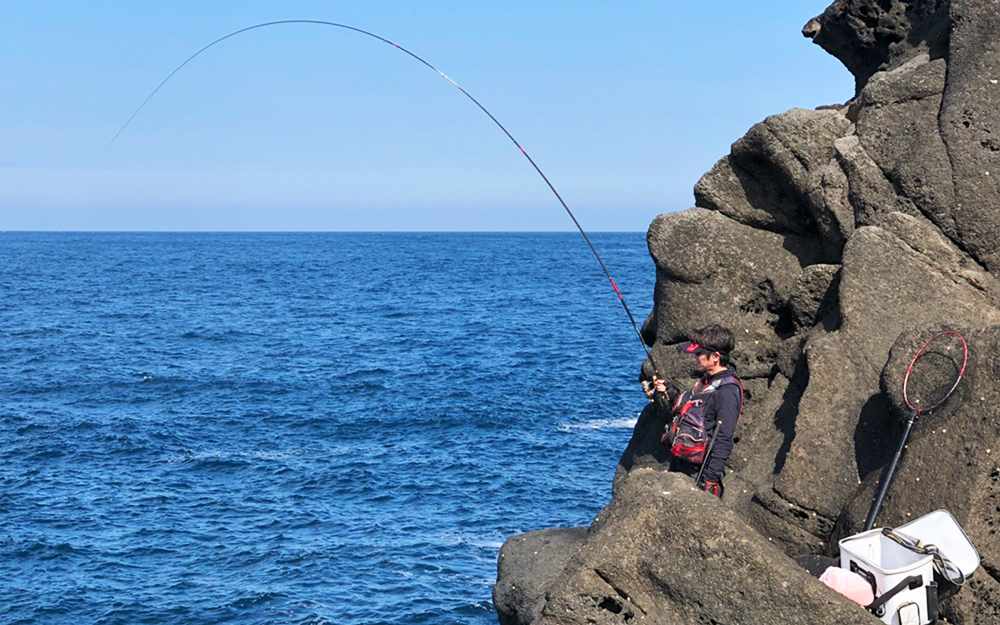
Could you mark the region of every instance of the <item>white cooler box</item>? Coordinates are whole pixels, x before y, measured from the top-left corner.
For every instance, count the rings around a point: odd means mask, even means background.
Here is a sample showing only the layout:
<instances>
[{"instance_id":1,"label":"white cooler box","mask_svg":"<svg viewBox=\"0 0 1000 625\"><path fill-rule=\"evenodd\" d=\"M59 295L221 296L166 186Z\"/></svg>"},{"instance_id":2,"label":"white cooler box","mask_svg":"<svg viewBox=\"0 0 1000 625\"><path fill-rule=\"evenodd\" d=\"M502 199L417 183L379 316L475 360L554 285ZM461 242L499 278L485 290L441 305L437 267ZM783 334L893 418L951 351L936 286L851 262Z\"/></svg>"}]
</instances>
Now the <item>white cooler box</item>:
<instances>
[{"instance_id":1,"label":"white cooler box","mask_svg":"<svg viewBox=\"0 0 1000 625\"><path fill-rule=\"evenodd\" d=\"M937 620L937 585L934 580L934 559L932 555L916 553L884 535L880 528L849 537L840 541L840 566L864 577L875 587L876 602L869 609L887 625L926 625ZM979 565L979 555L953 516L945 510L938 510L897 528L895 533L920 540L923 544L936 546L942 554L960 569L963 577L968 578Z\"/></svg>"}]
</instances>

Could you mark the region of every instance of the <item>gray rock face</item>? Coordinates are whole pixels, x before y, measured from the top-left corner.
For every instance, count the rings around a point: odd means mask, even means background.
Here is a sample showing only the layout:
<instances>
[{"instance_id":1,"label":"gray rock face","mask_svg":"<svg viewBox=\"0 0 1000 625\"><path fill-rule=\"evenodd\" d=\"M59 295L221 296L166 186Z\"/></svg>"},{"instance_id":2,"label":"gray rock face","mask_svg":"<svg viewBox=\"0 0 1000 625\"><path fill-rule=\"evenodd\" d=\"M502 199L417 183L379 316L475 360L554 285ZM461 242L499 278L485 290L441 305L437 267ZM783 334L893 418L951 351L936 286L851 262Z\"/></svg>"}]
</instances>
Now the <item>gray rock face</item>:
<instances>
[{"instance_id":1,"label":"gray rock face","mask_svg":"<svg viewBox=\"0 0 1000 625\"><path fill-rule=\"evenodd\" d=\"M646 237L657 272L653 310L643 327L659 375L683 387L691 385L692 362L675 348L694 329L714 322L729 326L738 338L732 361L745 386L745 405L727 472L725 505L684 488L685 478L661 473L670 460L659 439L670 412L652 403L643 410L616 473L612 501L579 544L563 547L562 559L545 555L552 565L528 597L503 604L525 623L627 622L644 618L666 623L764 623L817 622L836 612L843 622L865 622L865 616L802 581L794 593L811 599L763 598L760 582L798 584L798 572L780 556L836 555L838 539L860 530L876 488L902 434L902 381L910 359L923 340L945 326L962 330L972 348L967 374L954 398L934 414L919 420L878 521L894 526L942 507L952 512L980 550L984 565L967 586L943 601L943 616L962 625L991 625L1000 622L1000 333L1000 159L1000 6L993 0L837 0L804 31L843 62L857 77L858 93L847 105L813 111L794 109L758 123L695 185L696 208L656 217ZM781 561L777 578L758 569L758 560ZM761 611L736 614L737 597ZM647 361L640 374L649 377L655 368Z\"/></svg>"},{"instance_id":2,"label":"gray rock face","mask_svg":"<svg viewBox=\"0 0 1000 625\"><path fill-rule=\"evenodd\" d=\"M859 92L875 72L893 69L921 52L936 57L943 55L948 39L948 18L949 2L945 0L836 0L824 13L808 22L803 29L803 34L837 58L855 75Z\"/></svg>"},{"instance_id":3,"label":"gray rock face","mask_svg":"<svg viewBox=\"0 0 1000 625\"><path fill-rule=\"evenodd\" d=\"M685 624L723 623L804 625L879 623L877 619L825 587L708 494L695 489L687 477L655 471L635 471L623 480L613 501L599 515L584 546L573 557L549 590L549 597L539 617L533 621L536 625L561 624L616 624L634 622Z\"/></svg>"},{"instance_id":4,"label":"gray rock face","mask_svg":"<svg viewBox=\"0 0 1000 625\"><path fill-rule=\"evenodd\" d=\"M498 614L501 625L527 625L534 621L546 604L548 589L565 568L569 560L583 546L589 531L585 528L569 528L565 529L549 529L532 532L512 538L505 543L499 555L497 581L493 591L493 602Z\"/></svg>"},{"instance_id":5,"label":"gray rock face","mask_svg":"<svg viewBox=\"0 0 1000 625\"><path fill-rule=\"evenodd\" d=\"M994 272L1000 269L1000 243L996 234L1000 219L1000 184L997 178L1000 161L1000 47L996 46L1000 30L1000 14L995 3L988 0L957 0L952 3L951 18L955 25L951 34L948 61L948 74L940 114L940 131L950 160L955 200L954 212L960 245L987 268Z\"/></svg>"},{"instance_id":6,"label":"gray rock face","mask_svg":"<svg viewBox=\"0 0 1000 625\"><path fill-rule=\"evenodd\" d=\"M816 237L829 258L836 258L844 245L846 214L831 208L821 190L834 149L832 141L850 132L852 124L842 113L832 110L813 111L794 109L783 115L774 116L755 126L741 139L734 144L731 154L721 160L695 187L696 205L717 211L751 227L785 233Z\"/></svg>"}]
</instances>

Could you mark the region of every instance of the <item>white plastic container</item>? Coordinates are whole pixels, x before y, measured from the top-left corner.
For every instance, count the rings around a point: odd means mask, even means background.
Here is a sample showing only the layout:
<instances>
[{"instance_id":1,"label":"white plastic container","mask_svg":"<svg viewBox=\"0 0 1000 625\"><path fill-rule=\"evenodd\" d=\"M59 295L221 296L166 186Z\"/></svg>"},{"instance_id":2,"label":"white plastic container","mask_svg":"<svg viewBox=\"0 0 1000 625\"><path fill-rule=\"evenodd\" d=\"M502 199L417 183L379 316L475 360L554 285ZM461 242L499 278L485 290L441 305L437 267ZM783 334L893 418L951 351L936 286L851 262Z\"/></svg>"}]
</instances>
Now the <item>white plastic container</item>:
<instances>
[{"instance_id":1,"label":"white plastic container","mask_svg":"<svg viewBox=\"0 0 1000 625\"><path fill-rule=\"evenodd\" d=\"M858 573L875 584L876 603L884 595L898 589L875 613L886 625L927 625L937 619L937 587L934 581L934 562L932 554L921 555L901 545L883 534L880 528L849 537L840 541L840 567ZM934 545L943 556L952 562L966 579L980 566L979 554L951 513L946 510L937 510L895 529L895 534L918 540L924 545ZM896 587L908 580L900 589Z\"/></svg>"},{"instance_id":2,"label":"white plastic container","mask_svg":"<svg viewBox=\"0 0 1000 625\"><path fill-rule=\"evenodd\" d=\"M840 541L840 566L874 582L876 589L876 600L891 591L906 580L912 581L894 594L875 615L888 625L924 625L933 622L928 607L928 591L934 593L932 609L936 614L936 586L933 585L933 556L915 553L883 535L880 528L849 537Z\"/></svg>"}]
</instances>

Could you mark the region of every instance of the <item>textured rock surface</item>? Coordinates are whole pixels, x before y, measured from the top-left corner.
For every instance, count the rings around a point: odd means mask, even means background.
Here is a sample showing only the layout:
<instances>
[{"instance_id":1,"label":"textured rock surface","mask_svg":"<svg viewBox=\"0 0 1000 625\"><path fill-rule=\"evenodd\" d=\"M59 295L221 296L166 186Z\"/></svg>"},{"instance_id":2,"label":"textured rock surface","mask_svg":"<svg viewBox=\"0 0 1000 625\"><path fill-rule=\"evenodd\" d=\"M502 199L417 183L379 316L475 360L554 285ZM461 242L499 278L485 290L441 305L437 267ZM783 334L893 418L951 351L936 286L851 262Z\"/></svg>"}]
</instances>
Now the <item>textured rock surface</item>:
<instances>
[{"instance_id":1,"label":"textured rock surface","mask_svg":"<svg viewBox=\"0 0 1000 625\"><path fill-rule=\"evenodd\" d=\"M501 625L528 625L539 615L546 602L548 589L565 568L569 560L583 546L588 534L587 528L570 528L541 530L514 537L505 543L498 557L498 577L493 592L493 602L498 614Z\"/></svg>"},{"instance_id":2,"label":"textured rock surface","mask_svg":"<svg viewBox=\"0 0 1000 625\"><path fill-rule=\"evenodd\" d=\"M955 25L951 35L948 59L948 76L940 113L940 130L950 160L955 202L954 212L960 245L993 272L1000 269L1000 246L997 235L1000 217L1000 132L1000 12L995 2L987 0L954 0L952 4L951 18Z\"/></svg>"},{"instance_id":3,"label":"textured rock surface","mask_svg":"<svg viewBox=\"0 0 1000 625\"><path fill-rule=\"evenodd\" d=\"M943 54L948 42L948 16L949 2L945 0L836 0L823 14L811 20L803 29L804 34L841 61L855 75L859 90L878 71L893 69L921 52L937 57Z\"/></svg>"},{"instance_id":4,"label":"textured rock surface","mask_svg":"<svg viewBox=\"0 0 1000 625\"><path fill-rule=\"evenodd\" d=\"M712 497L695 489L685 476L654 471L635 471L623 480L613 502L602 511L582 549L577 552L549 591L550 596L536 624L613 624L636 622L683 624L724 623L765 624L807 624L879 623L873 616L826 588Z\"/></svg>"},{"instance_id":5,"label":"textured rock surface","mask_svg":"<svg viewBox=\"0 0 1000 625\"><path fill-rule=\"evenodd\" d=\"M695 187L696 205L718 211L746 225L762 229L817 237L828 258L835 258L843 246L848 215L839 209L843 205L829 206L821 190L834 149L834 140L850 132L852 124L842 113L834 110L813 111L794 109L783 115L774 116L755 126L741 139L734 144L730 155L722 159Z\"/></svg>"},{"instance_id":6,"label":"textured rock surface","mask_svg":"<svg viewBox=\"0 0 1000 625\"><path fill-rule=\"evenodd\" d=\"M991 0L838 0L805 26L804 33L844 62L857 78L857 92L846 105L813 111L794 109L757 123L695 186L696 208L656 217L646 237L657 272L653 311L642 328L661 376L689 387L693 363L675 348L692 329L716 322L734 329L738 339L732 362L746 385L745 408L728 468L724 506L678 487L684 478L663 475L668 453L658 442L669 412L651 403L642 412L615 476L612 502L574 553L562 553L567 566L547 583L524 623L626 622L643 617L663 623L762 623L817 622L824 594L810 595L816 603L758 598L760 580L793 582L781 559L779 578L765 577L754 562L778 550L789 556L836 555L838 539L859 530L901 434L902 377L917 346L941 327L959 328L970 338L970 368L956 395L940 410L918 421L878 522L893 526L939 508L950 509L981 552L983 565L966 587L943 600L943 615L960 625L993 625L1000 622L1000 346L1000 187L1000 5ZM693 588L690 569L711 570L709 588ZM763 610L752 616L731 612L737 597ZM864 614L844 617L844 622L864 622ZM689 535L677 532L676 523L693 527ZM647 361L641 375L653 373Z\"/></svg>"}]
</instances>

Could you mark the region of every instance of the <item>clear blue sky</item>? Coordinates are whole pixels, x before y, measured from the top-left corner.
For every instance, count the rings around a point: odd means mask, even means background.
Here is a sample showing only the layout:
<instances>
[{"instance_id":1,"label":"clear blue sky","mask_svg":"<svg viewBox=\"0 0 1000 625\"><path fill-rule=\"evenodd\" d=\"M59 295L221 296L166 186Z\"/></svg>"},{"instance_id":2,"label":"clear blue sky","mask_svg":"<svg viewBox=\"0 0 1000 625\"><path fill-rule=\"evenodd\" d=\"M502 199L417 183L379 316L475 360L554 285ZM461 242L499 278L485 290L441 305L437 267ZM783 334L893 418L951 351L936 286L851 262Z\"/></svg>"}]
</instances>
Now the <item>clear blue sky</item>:
<instances>
[{"instance_id":1,"label":"clear blue sky","mask_svg":"<svg viewBox=\"0 0 1000 625\"><path fill-rule=\"evenodd\" d=\"M0 32L0 230L573 230L573 224L526 160L488 118L447 82L403 53L372 39L335 28L297 25L261 29L230 39L199 57L169 81L112 146L107 143L149 92L186 57L225 33L260 22L287 19L314 19L345 23L391 39L439 67L490 109L536 160L588 230L644 230L657 214L693 205L693 185L756 121L792 108L844 102L853 95L853 79L840 63L800 35L801 27L830 3L825 0L780 0L768 3L632 1L506 2L416 0L274 0L135 2L41 0L5 4Z\"/></svg>"}]
</instances>

